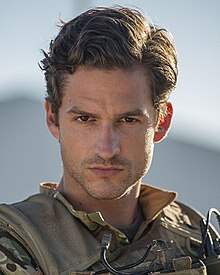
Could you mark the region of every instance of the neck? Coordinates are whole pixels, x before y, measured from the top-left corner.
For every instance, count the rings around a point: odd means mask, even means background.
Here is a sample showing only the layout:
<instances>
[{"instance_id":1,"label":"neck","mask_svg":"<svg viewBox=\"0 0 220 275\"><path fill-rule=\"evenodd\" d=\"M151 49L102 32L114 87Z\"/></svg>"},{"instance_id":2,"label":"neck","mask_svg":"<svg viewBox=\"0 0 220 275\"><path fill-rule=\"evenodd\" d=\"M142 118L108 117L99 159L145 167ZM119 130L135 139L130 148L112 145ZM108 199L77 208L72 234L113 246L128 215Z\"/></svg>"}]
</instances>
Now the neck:
<instances>
[{"instance_id":1,"label":"neck","mask_svg":"<svg viewBox=\"0 0 220 275\"><path fill-rule=\"evenodd\" d=\"M139 195L140 191L140 183L138 183L126 194L122 197L117 199L111 200L98 200L93 198L86 193L78 186L76 188L72 186L69 189L69 185L65 184L64 179L62 179L57 189L68 201L69 203L73 205L74 209L80 211L84 211L88 213L99 212L101 213L105 221L116 228L120 228L125 227L131 225L137 216L138 200Z\"/></svg>"}]
</instances>

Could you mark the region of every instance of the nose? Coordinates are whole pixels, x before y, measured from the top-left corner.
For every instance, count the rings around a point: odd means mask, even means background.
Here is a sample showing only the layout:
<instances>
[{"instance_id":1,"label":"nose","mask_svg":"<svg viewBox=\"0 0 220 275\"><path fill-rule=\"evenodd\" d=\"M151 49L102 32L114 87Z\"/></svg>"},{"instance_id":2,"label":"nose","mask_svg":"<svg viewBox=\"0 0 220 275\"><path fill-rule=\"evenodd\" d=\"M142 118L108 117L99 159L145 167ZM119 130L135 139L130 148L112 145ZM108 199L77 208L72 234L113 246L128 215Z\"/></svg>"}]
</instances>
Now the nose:
<instances>
[{"instance_id":1,"label":"nose","mask_svg":"<svg viewBox=\"0 0 220 275\"><path fill-rule=\"evenodd\" d=\"M106 160L110 159L116 155L120 152L119 139L116 129L114 129L113 125L109 124L105 124L105 125L100 126L98 131L97 134L96 152L101 158Z\"/></svg>"}]
</instances>

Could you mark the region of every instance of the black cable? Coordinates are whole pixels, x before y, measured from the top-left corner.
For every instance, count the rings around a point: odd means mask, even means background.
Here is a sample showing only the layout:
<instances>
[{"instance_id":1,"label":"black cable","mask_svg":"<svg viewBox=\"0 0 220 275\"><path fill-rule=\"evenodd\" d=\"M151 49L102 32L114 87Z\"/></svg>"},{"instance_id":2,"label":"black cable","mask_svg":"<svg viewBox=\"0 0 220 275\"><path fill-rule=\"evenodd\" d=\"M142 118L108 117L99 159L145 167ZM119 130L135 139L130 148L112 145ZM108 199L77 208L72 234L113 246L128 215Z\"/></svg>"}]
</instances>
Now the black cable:
<instances>
[{"instance_id":1,"label":"black cable","mask_svg":"<svg viewBox=\"0 0 220 275\"><path fill-rule=\"evenodd\" d=\"M101 274L107 272L107 271L113 274L114 275L141 275L145 274L146 275L152 272L156 271L155 268L156 267L150 267L144 270L145 271L133 272L119 272L121 271L135 267L142 263L148 256L152 248L158 243L162 243L166 245L166 242L162 240L153 240L149 245L146 251L142 257L142 258L137 261L137 262L127 265L119 267L117 269L113 267L108 263L106 255L107 250L109 246L110 240L110 238L108 241L108 237L110 236L104 236L102 245L100 257L103 265L104 265L105 269L97 271L93 274L96 275Z\"/></svg>"},{"instance_id":2,"label":"black cable","mask_svg":"<svg viewBox=\"0 0 220 275\"><path fill-rule=\"evenodd\" d=\"M111 266L108 262L106 257L106 253L107 249L103 247L101 250L101 260L104 266L108 271L114 275L126 275L130 273L121 273L119 272Z\"/></svg>"},{"instance_id":3,"label":"black cable","mask_svg":"<svg viewBox=\"0 0 220 275\"><path fill-rule=\"evenodd\" d=\"M118 268L118 270L127 269L129 269L135 267L143 262L144 262L144 260L148 257L151 250L156 244L158 242L155 240L153 240L149 245L146 251L142 257L141 259L140 259L136 262L122 267Z\"/></svg>"},{"instance_id":4,"label":"black cable","mask_svg":"<svg viewBox=\"0 0 220 275\"><path fill-rule=\"evenodd\" d=\"M111 238L111 234L104 234L102 242L102 246L100 256L101 261L105 268L105 269L100 270L95 272L94 275L102 274L103 273L109 272L114 275L146 275L152 273L150 272L162 271L160 270L156 270L155 267L149 267L143 271L135 272L119 272L128 269L130 269L139 265L147 258L151 250L156 244L160 242L166 245L167 245L165 241L161 240L153 240L149 245L146 251L141 259L134 263L119 267L117 269L111 266L108 261L106 255L108 249L110 245ZM211 217L212 214L215 213L220 227L220 213L217 209L213 208L211 208L208 212L207 217L205 222L204 218L201 222L202 238L202 243L199 250L197 258L202 260L202 255L204 252L205 245L207 244L208 238L210 234L209 229ZM163 270L161 273L167 272L167 270Z\"/></svg>"},{"instance_id":5,"label":"black cable","mask_svg":"<svg viewBox=\"0 0 220 275\"><path fill-rule=\"evenodd\" d=\"M199 250L197 258L200 259L201 259L203 253L207 238L209 230L210 222L212 213L215 213L219 224L219 228L220 226L220 213L217 209L213 208L211 208L208 212L207 217L205 222L204 220L202 221L205 225L205 226L202 238L202 243Z\"/></svg>"},{"instance_id":6,"label":"black cable","mask_svg":"<svg viewBox=\"0 0 220 275\"><path fill-rule=\"evenodd\" d=\"M141 259L134 263L114 269L115 272L116 270L116 274L120 275L133 274L147 274L147 273L146 269L143 273L143 271L136 273L118 272L120 271L128 269L135 267L140 264L148 257L149 253L154 246L156 245L157 241L153 240L148 247L145 253ZM102 255L101 258L103 264L107 269L110 268L111 270L112 266L108 263L106 256L106 251L108 250L104 250Z\"/></svg>"}]
</instances>

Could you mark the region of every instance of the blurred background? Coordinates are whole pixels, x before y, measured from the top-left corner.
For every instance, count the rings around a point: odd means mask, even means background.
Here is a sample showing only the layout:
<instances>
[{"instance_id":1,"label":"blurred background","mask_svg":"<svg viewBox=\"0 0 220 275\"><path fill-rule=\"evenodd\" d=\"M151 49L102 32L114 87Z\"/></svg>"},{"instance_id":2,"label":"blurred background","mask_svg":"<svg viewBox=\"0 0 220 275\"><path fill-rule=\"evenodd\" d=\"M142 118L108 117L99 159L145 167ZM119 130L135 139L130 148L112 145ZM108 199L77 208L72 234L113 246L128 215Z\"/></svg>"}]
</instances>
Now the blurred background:
<instances>
[{"instance_id":1,"label":"blurred background","mask_svg":"<svg viewBox=\"0 0 220 275\"><path fill-rule=\"evenodd\" d=\"M0 50L0 202L12 202L24 199L29 195L38 192L39 182L46 181L59 181L62 169L58 145L46 129L43 102L45 91L44 75L37 65L42 57L41 49L47 50L50 40L54 38L58 31L59 18L66 21L90 7L120 5L136 8L143 12L154 24L168 29L173 35L179 58L179 74L178 85L171 98L175 110L172 128L166 140L155 146L155 153L152 167L148 175L144 178L144 182L166 189L174 190L179 193L178 199L195 207L205 215L210 207L220 208L220 93L219 89L220 61L220 0L184 0L179 1L173 0L120 1L46 0L31 1L25 0L16 1L10 0L0 2L1 23L0 34L1 39Z\"/></svg>"}]
</instances>

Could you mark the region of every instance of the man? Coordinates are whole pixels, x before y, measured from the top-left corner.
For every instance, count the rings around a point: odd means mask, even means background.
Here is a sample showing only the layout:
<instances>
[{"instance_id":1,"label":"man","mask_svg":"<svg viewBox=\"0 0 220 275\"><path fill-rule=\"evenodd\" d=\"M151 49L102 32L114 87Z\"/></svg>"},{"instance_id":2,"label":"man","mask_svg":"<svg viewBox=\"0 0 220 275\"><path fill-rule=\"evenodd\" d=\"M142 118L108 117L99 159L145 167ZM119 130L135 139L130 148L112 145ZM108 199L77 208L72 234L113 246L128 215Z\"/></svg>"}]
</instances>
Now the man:
<instances>
[{"instance_id":1,"label":"man","mask_svg":"<svg viewBox=\"0 0 220 275\"><path fill-rule=\"evenodd\" d=\"M126 8L100 8L89 10L64 25L51 45L48 53L44 52L42 63L47 85L47 96L45 101L46 119L49 130L59 143L63 165L63 173L60 183L41 183L41 193L33 196L24 201L10 206L4 205L0 206L0 269L3 274L99 274L109 272L115 274L142 274L170 269L178 271L182 261L175 263L173 259L189 256L184 262L186 269L191 269L191 260L195 260L201 243L201 236L198 216L187 207L175 202L176 193L162 190L141 183L143 176L148 172L153 156L154 144L161 141L166 135L170 126L173 112L172 105L168 100L171 92L175 88L177 77L177 62L176 53L168 32L153 26L137 11ZM146 260L136 264L147 250ZM199 267L201 273L204 267Z\"/></svg>"}]
</instances>

